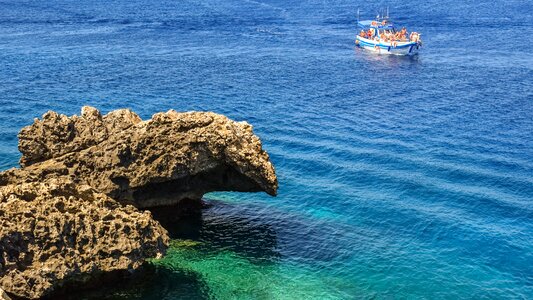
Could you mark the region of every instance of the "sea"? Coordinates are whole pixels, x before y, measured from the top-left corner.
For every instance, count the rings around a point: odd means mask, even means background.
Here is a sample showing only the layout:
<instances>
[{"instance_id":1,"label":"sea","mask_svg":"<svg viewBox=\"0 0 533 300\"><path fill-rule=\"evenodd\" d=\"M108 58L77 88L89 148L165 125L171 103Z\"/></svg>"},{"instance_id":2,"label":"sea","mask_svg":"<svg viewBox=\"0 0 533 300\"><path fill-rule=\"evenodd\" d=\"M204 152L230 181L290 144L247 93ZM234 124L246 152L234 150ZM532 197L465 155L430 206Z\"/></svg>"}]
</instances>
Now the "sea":
<instances>
[{"instance_id":1,"label":"sea","mask_svg":"<svg viewBox=\"0 0 533 300\"><path fill-rule=\"evenodd\" d=\"M173 243L165 258L150 262L154 272L136 283L122 283L69 295L73 299L533 299L533 2L526 0L403 1L311 0L142 0L75 1L69 0L0 0L0 170L18 166L17 132L50 109L67 115L78 114L83 105L95 106L104 113L120 108L130 108L146 120L159 111L211 111L252 124L276 168L280 194L275 198L262 193L213 193L205 195L203 213L168 227ZM361 19L373 19L388 8L392 22L422 34L423 46L419 55L412 57L394 57L366 52L354 46L358 11Z\"/></svg>"}]
</instances>

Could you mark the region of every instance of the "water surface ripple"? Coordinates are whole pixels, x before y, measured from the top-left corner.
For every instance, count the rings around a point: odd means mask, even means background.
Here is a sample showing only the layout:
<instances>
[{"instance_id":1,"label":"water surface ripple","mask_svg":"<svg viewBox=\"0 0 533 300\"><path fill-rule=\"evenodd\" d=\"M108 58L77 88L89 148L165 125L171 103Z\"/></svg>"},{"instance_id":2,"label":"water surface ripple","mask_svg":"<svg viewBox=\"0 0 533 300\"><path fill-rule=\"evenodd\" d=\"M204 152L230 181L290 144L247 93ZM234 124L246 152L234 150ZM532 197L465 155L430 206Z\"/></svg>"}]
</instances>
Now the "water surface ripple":
<instances>
[{"instance_id":1,"label":"water surface ripple","mask_svg":"<svg viewBox=\"0 0 533 300\"><path fill-rule=\"evenodd\" d=\"M281 185L277 199L260 194L215 193L206 196L207 207L200 216L169 227L175 241L167 257L154 265L155 272L143 282L80 295L73 298L162 299L380 299L533 298L533 60L526 47L533 44L533 4L528 1L464 1L453 5L439 1L379 1L375 3L339 0L282 1L278 0L89 1L0 1L0 168L16 167L18 158L17 131L49 109L68 114L78 113L82 105L94 105L104 112L128 106L145 118L167 109L213 111L252 123L275 164ZM424 47L420 56L413 58L372 56L353 47L356 8L371 18L379 8L388 6L398 22L423 33ZM502 41L518 34L521 38L508 43Z\"/></svg>"}]
</instances>

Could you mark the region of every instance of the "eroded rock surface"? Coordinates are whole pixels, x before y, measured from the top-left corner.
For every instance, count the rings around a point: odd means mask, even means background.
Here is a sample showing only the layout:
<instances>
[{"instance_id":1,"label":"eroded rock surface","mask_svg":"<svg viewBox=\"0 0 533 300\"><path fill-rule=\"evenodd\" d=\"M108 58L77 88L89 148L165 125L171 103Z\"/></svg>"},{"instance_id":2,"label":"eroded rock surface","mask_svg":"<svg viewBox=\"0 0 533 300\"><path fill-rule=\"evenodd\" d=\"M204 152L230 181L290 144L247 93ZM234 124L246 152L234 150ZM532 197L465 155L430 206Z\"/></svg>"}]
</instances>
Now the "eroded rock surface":
<instances>
[{"instance_id":1,"label":"eroded rock surface","mask_svg":"<svg viewBox=\"0 0 533 300\"><path fill-rule=\"evenodd\" d=\"M19 150L22 154L20 161L21 166L23 167L68 153L82 150L106 140L109 136L128 128L142 121L139 116L131 111L126 109L122 109L114 111L103 117L96 108L86 106L82 108L81 116L74 115L70 117L51 111L44 114L41 120L35 119L34 124L23 128L18 135L19 139Z\"/></svg>"},{"instance_id":2,"label":"eroded rock surface","mask_svg":"<svg viewBox=\"0 0 533 300\"><path fill-rule=\"evenodd\" d=\"M104 273L136 270L147 258L160 256L165 253L169 241L167 232L158 222L153 220L149 212L142 212L131 206L125 206L85 185L81 185L61 179L49 179L42 182L13 184L0 187L0 287L7 292L20 297L35 299L47 295L66 284L84 283Z\"/></svg>"},{"instance_id":3,"label":"eroded rock surface","mask_svg":"<svg viewBox=\"0 0 533 300\"><path fill-rule=\"evenodd\" d=\"M11 300L11 296L10 298L0 287L0 300Z\"/></svg>"},{"instance_id":4,"label":"eroded rock surface","mask_svg":"<svg viewBox=\"0 0 533 300\"><path fill-rule=\"evenodd\" d=\"M21 169L14 168L0 173L0 299L2 290L18 297L38 299L66 286L86 283L99 276L115 272L136 270L146 259L162 255L168 245L168 232L147 212L140 212L139 208L174 206L200 199L208 191L239 191L250 192L263 191L276 196L278 185L274 169L257 136L253 134L251 126L244 122L234 122L221 115L205 112L179 113L175 111L155 114L151 120L144 121L129 110L117 110L103 116L93 107L84 107L80 116L67 117L50 111L19 132L19 148L22 153Z\"/></svg>"},{"instance_id":5,"label":"eroded rock surface","mask_svg":"<svg viewBox=\"0 0 533 300\"><path fill-rule=\"evenodd\" d=\"M23 181L39 181L49 177L65 176L76 182L87 184L117 200L142 208L165 205L174 205L184 198L199 199L207 192L216 191L266 192L271 195L276 195L278 184L274 169L258 137L253 134L251 125L244 122L235 122L224 116L208 112L179 113L175 111L155 114L151 120L143 121L133 112L126 110L116 111L102 117L96 109L84 106L81 117L68 117L49 112L40 120L36 119L33 125L24 128L19 135L19 147L22 153L21 164L26 167L22 169L12 169L0 175L0 184Z\"/></svg>"}]
</instances>

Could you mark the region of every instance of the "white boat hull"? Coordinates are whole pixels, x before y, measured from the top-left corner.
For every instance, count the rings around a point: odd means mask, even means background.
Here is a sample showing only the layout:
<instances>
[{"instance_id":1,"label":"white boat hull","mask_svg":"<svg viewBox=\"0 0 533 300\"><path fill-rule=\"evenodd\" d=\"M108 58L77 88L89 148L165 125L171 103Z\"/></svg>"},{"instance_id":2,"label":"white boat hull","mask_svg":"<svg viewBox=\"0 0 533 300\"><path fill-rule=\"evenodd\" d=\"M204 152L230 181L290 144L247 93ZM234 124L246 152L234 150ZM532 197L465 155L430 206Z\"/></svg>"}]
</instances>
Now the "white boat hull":
<instances>
[{"instance_id":1,"label":"white boat hull","mask_svg":"<svg viewBox=\"0 0 533 300\"><path fill-rule=\"evenodd\" d=\"M379 54L398 55L406 56L413 55L417 54L421 47L421 43L417 42L399 42L394 44L387 42L382 42L368 39L357 36L356 41L356 45L366 50L374 52Z\"/></svg>"}]
</instances>

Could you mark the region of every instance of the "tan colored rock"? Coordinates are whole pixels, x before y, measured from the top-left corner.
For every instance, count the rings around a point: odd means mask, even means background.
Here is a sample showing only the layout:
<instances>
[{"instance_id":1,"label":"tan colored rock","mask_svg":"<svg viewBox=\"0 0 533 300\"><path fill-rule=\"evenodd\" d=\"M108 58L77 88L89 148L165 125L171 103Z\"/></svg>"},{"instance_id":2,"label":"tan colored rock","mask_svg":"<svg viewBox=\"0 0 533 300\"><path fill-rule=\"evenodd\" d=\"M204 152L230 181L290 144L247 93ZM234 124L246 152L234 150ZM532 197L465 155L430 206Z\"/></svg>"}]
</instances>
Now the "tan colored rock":
<instances>
[{"instance_id":1,"label":"tan colored rock","mask_svg":"<svg viewBox=\"0 0 533 300\"><path fill-rule=\"evenodd\" d=\"M22 167L73 152L88 148L105 140L114 133L124 130L141 121L140 117L129 110L125 109L117 110L103 117L98 110L92 107L84 106L81 112L81 116L74 116L70 117L51 111L44 114L41 120L35 119L33 125L25 127L19 132L19 150L22 154L20 162Z\"/></svg>"},{"instance_id":2,"label":"tan colored rock","mask_svg":"<svg viewBox=\"0 0 533 300\"><path fill-rule=\"evenodd\" d=\"M11 297L9 297L0 287L0 300L12 300Z\"/></svg>"},{"instance_id":3,"label":"tan colored rock","mask_svg":"<svg viewBox=\"0 0 533 300\"><path fill-rule=\"evenodd\" d=\"M169 239L166 231L158 222L153 220L149 212L141 212L132 206L123 206L107 196L98 192L86 185L78 185L62 179L49 179L44 181L9 185L0 187L0 288L18 297L35 299L49 294L65 285L82 284L102 274L119 271L132 271L138 269L146 258L159 257L165 252Z\"/></svg>"},{"instance_id":4,"label":"tan colored rock","mask_svg":"<svg viewBox=\"0 0 533 300\"><path fill-rule=\"evenodd\" d=\"M114 111L103 117L95 108L83 107L81 117L68 117L49 112L33 124L21 130L19 146L23 155L21 159L24 169L13 169L0 174L0 184L24 181L39 181L50 177L65 176L76 182L87 184L117 200L143 208L155 206L177 204L183 199L200 199L206 192L217 191L266 192L271 195L276 195L278 186L276 175L267 153L263 150L259 138L253 134L252 126L245 122L235 122L222 115L208 112L179 113L175 111L155 114L151 120L142 121L132 112L125 110Z\"/></svg>"},{"instance_id":5,"label":"tan colored rock","mask_svg":"<svg viewBox=\"0 0 533 300\"><path fill-rule=\"evenodd\" d=\"M258 137L253 134L252 127L244 122L234 122L221 115L201 112L180 113L173 111L155 114L151 120L143 121L134 113L128 110L117 110L103 116L95 108L83 106L81 116L67 116L49 112L19 133L19 148L22 153L21 169L14 168L0 173L0 288L14 296L34 299L48 295L66 286L86 283L101 275L124 271L136 270L148 258L162 256L168 244L167 231L147 212L140 212L137 208L182 204L183 199L197 200L209 191L239 191L250 192L263 191L276 196L278 185L274 169Z\"/></svg>"}]
</instances>

